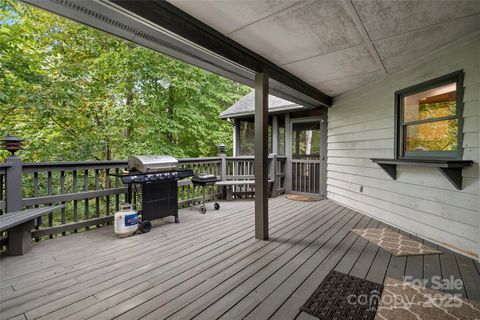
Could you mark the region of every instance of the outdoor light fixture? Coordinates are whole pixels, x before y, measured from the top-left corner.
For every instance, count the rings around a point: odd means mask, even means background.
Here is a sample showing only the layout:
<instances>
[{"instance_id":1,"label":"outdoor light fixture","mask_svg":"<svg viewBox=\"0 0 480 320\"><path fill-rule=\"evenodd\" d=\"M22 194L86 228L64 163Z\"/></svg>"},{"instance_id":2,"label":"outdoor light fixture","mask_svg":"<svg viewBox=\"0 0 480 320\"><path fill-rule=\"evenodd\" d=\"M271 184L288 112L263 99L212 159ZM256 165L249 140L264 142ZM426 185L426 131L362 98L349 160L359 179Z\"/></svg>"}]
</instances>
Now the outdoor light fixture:
<instances>
[{"instance_id":1,"label":"outdoor light fixture","mask_svg":"<svg viewBox=\"0 0 480 320\"><path fill-rule=\"evenodd\" d=\"M23 150L22 145L22 144L24 140L19 138L19 137L11 135L8 135L0 141L2 141L2 149L6 150L10 152L12 156L19 150Z\"/></svg>"},{"instance_id":2,"label":"outdoor light fixture","mask_svg":"<svg viewBox=\"0 0 480 320\"><path fill-rule=\"evenodd\" d=\"M221 154L225 154L226 152L226 145L224 144L220 144L218 145L219 151Z\"/></svg>"}]
</instances>

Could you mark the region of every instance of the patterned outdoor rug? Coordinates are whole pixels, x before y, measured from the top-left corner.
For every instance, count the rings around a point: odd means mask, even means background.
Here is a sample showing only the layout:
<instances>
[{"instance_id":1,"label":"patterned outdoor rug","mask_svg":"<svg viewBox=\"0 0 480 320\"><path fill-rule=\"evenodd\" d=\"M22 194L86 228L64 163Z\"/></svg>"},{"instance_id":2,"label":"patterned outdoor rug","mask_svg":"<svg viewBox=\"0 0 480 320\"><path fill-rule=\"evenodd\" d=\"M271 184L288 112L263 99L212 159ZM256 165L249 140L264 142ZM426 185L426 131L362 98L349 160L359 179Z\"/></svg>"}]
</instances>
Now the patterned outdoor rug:
<instances>
[{"instance_id":1,"label":"patterned outdoor rug","mask_svg":"<svg viewBox=\"0 0 480 320\"><path fill-rule=\"evenodd\" d=\"M441 254L442 252L422 243L403 236L399 233L390 230L385 228L369 228L365 229L352 229L352 231L387 251L396 256L420 255L437 254Z\"/></svg>"},{"instance_id":2,"label":"patterned outdoor rug","mask_svg":"<svg viewBox=\"0 0 480 320\"><path fill-rule=\"evenodd\" d=\"M375 316L383 289L383 285L375 283L335 271L331 271L312 295L299 310L303 311L322 320L343 319L341 320L354 319L374 320Z\"/></svg>"},{"instance_id":3,"label":"patterned outdoor rug","mask_svg":"<svg viewBox=\"0 0 480 320\"><path fill-rule=\"evenodd\" d=\"M410 283L401 281L387 277L384 282L384 288L382 296L375 320L396 320L403 319L407 320L411 319L418 320L480 320L480 305L479 303L464 299L438 291L415 286Z\"/></svg>"},{"instance_id":4,"label":"patterned outdoor rug","mask_svg":"<svg viewBox=\"0 0 480 320\"><path fill-rule=\"evenodd\" d=\"M309 202L319 201L322 199L318 197L308 196L299 195L289 194L290 195L286 195L286 198L290 200L298 201Z\"/></svg>"}]
</instances>

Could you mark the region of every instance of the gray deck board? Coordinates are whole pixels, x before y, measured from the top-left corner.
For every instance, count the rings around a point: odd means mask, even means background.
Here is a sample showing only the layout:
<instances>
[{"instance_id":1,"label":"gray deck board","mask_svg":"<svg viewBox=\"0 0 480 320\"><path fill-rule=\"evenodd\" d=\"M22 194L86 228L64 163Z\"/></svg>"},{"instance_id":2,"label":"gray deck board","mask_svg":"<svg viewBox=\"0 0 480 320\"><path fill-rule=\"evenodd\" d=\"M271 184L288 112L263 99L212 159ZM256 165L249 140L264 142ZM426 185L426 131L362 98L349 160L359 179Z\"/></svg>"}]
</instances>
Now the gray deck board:
<instances>
[{"instance_id":1,"label":"gray deck board","mask_svg":"<svg viewBox=\"0 0 480 320\"><path fill-rule=\"evenodd\" d=\"M458 265L466 292L468 297L473 300L480 300L480 276L477 271L476 267L471 259L469 259L463 256L456 256Z\"/></svg>"},{"instance_id":2,"label":"gray deck board","mask_svg":"<svg viewBox=\"0 0 480 320\"><path fill-rule=\"evenodd\" d=\"M182 223L174 224L171 219L157 222L150 233L122 239L115 238L111 227L103 228L34 244L32 251L21 257L0 257L0 319L193 319L240 319L313 319L309 315L300 312L299 308L332 269L377 282L382 282L386 275L400 279L406 275L429 278L433 276L462 278L466 289L456 290L465 297L480 301L480 269L477 262L442 248L445 254L414 257L396 257L349 231L353 228L376 227L388 227L376 220L362 215L328 200L308 203L291 201L282 196L270 200L270 241L261 241L254 238L253 201L221 202L221 210L201 215L197 210L181 209L180 216Z\"/></svg>"},{"instance_id":3,"label":"gray deck board","mask_svg":"<svg viewBox=\"0 0 480 320\"><path fill-rule=\"evenodd\" d=\"M442 275L444 279L449 279L453 276L453 279L462 279L461 274L459 270L456 258L454 253L448 250L443 249L443 254L440 255L441 267L442 271ZM452 294L459 294L464 297L468 297L464 287L459 289L453 288L448 288L444 291Z\"/></svg>"},{"instance_id":4,"label":"gray deck board","mask_svg":"<svg viewBox=\"0 0 480 320\"><path fill-rule=\"evenodd\" d=\"M429 288L437 289L438 283L434 283L433 279L437 280L438 278L443 279L440 261L440 256L436 254L434 255L428 255L424 256L423 264L424 262L423 270L424 278L429 280L425 284L426 287ZM427 242L423 242L426 244L437 250L441 250L438 246ZM443 288L442 289L444 292Z\"/></svg>"}]
</instances>

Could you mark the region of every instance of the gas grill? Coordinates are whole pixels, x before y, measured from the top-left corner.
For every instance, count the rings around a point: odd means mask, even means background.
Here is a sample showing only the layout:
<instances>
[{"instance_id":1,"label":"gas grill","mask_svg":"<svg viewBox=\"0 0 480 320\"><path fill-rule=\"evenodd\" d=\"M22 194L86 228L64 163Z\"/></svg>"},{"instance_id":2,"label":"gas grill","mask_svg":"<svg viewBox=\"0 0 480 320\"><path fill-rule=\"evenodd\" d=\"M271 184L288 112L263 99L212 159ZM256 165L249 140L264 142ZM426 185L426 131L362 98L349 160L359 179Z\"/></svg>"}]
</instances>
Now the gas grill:
<instances>
[{"instance_id":1,"label":"gas grill","mask_svg":"<svg viewBox=\"0 0 480 320\"><path fill-rule=\"evenodd\" d=\"M206 205L206 190L209 186L214 188L213 189L214 210L219 210L220 206L216 198L215 184L217 181L217 176L213 174L205 173L201 173L193 176L191 180L194 186L198 186L202 187L202 202L200 208L200 213L205 214L207 210Z\"/></svg>"},{"instance_id":2,"label":"gas grill","mask_svg":"<svg viewBox=\"0 0 480 320\"><path fill-rule=\"evenodd\" d=\"M121 178L122 182L128 185L128 198L127 200L130 204L132 200L132 187L141 186L142 200L142 221L140 224L140 230L147 233L151 227L150 221L170 216L174 217L176 223L179 223L178 210L178 180L193 176L193 171L189 169L177 169L178 161L174 158L170 156L130 156L128 159L128 173L118 174L111 174Z\"/></svg>"}]
</instances>

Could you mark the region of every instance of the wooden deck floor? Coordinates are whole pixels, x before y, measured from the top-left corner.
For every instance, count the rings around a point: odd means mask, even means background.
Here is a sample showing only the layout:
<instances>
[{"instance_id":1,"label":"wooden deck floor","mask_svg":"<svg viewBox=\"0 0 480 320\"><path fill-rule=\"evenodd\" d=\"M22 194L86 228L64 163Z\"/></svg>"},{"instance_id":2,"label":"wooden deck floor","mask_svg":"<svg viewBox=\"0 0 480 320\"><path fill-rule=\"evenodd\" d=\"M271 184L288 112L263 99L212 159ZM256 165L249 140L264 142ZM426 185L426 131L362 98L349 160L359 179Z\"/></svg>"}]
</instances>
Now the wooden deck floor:
<instances>
[{"instance_id":1,"label":"wooden deck floor","mask_svg":"<svg viewBox=\"0 0 480 320\"><path fill-rule=\"evenodd\" d=\"M253 201L222 202L220 211L209 210L205 216L196 211L187 209L180 211L181 224L165 223L152 229L150 233L122 239L115 238L111 227L41 242L23 257L0 257L0 288L1 298L0 319L139 319L242 319L306 319L308 315L299 313L299 308L332 269L381 283L386 275L398 278L408 275L421 279L433 276L463 278L465 285L459 292L465 297L480 301L480 267L477 262L443 249L445 253L441 255L395 257L349 231L354 228L383 226L379 222L327 200L318 202L295 202L281 197L270 200L270 221L271 239L265 242L254 239Z\"/></svg>"}]
</instances>

